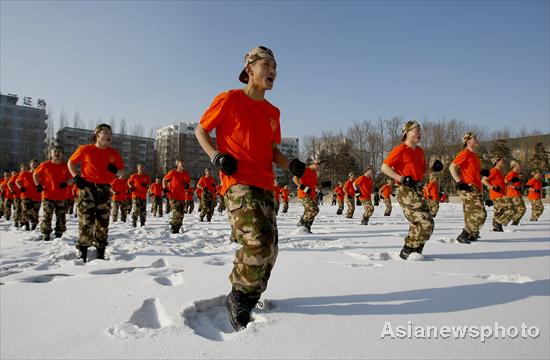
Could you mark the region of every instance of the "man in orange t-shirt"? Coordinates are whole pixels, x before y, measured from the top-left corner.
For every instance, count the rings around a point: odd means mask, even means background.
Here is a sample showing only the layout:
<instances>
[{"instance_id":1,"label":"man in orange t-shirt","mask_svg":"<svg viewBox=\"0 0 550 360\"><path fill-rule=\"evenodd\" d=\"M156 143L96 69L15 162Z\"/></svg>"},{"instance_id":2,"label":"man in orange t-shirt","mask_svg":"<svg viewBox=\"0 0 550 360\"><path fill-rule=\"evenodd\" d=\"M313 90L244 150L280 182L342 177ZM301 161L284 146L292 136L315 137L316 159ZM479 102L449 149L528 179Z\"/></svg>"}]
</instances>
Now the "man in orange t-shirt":
<instances>
[{"instance_id":1,"label":"man in orange t-shirt","mask_svg":"<svg viewBox=\"0 0 550 360\"><path fill-rule=\"evenodd\" d=\"M430 174L430 180L426 186L424 187L426 200L430 209L431 216L435 218L438 212L439 208L439 186L437 182L437 178L436 174Z\"/></svg>"},{"instance_id":2,"label":"man in orange t-shirt","mask_svg":"<svg viewBox=\"0 0 550 360\"><path fill-rule=\"evenodd\" d=\"M189 187L190 179L189 173L185 169L185 163L181 158L176 161L176 169L171 170L163 177L163 185L164 191L169 199L172 215L170 223L172 232L174 234L178 234L181 229L185 212L187 195L187 191Z\"/></svg>"},{"instance_id":3,"label":"man in orange t-shirt","mask_svg":"<svg viewBox=\"0 0 550 360\"><path fill-rule=\"evenodd\" d=\"M341 216L344 208L344 200L345 194L341 182L339 182L337 186L334 188L333 193L336 197L338 208L336 214Z\"/></svg>"},{"instance_id":4,"label":"man in orange t-shirt","mask_svg":"<svg viewBox=\"0 0 550 360\"><path fill-rule=\"evenodd\" d=\"M236 330L241 330L251 321L250 314L266 287L278 253L276 218L274 207L273 182L274 178L273 163L285 169L290 168L292 174L301 178L305 169L305 164L295 158L290 163L277 147L281 140L279 110L265 99L265 92L272 89L276 76L276 63L272 50L262 46L253 49L245 55L245 67L238 78L247 85L242 89L231 90L218 95L203 116L195 132L198 141L211 160L222 172L222 188L233 234L242 247L235 253L234 266L230 278L232 289L227 299L226 305L229 311L231 323ZM215 129L216 133L216 147L213 146L209 133Z\"/></svg>"},{"instance_id":5,"label":"man in orange t-shirt","mask_svg":"<svg viewBox=\"0 0 550 360\"><path fill-rule=\"evenodd\" d=\"M67 190L72 182L72 177L65 161L63 161L63 149L59 146L55 146L50 151L50 160L44 162L37 167L33 175L33 180L36 185L37 189L42 195L43 218L40 226L40 230L45 241L49 241L52 230L52 219L55 212L56 222L54 230L55 237L59 239L66 230L66 221L68 192Z\"/></svg>"},{"instance_id":6,"label":"man in orange t-shirt","mask_svg":"<svg viewBox=\"0 0 550 360\"><path fill-rule=\"evenodd\" d=\"M482 183L489 188L489 195L494 204L493 223L493 231L499 232L503 232L503 226L507 225L511 220L514 214L514 206L512 200L506 196L506 189L504 176L502 174L502 170L504 167L504 159L497 155L492 158L492 163L494 167L490 170L489 176L486 176L481 179Z\"/></svg>"},{"instance_id":7,"label":"man in orange t-shirt","mask_svg":"<svg viewBox=\"0 0 550 360\"><path fill-rule=\"evenodd\" d=\"M434 221L421 190L421 184L428 169L423 149L419 145L421 138L421 127L414 119L405 123L402 129L402 143L393 149L385 159L381 169L385 174L400 184L397 190L397 199L406 218L410 223L408 235L404 239L405 243L400 253L400 257L406 260L414 252L422 254L425 242L430 238L434 227ZM443 164L436 159L431 167L432 172L442 171Z\"/></svg>"},{"instance_id":8,"label":"man in orange t-shirt","mask_svg":"<svg viewBox=\"0 0 550 360\"><path fill-rule=\"evenodd\" d=\"M89 246L95 246L97 250L97 259L105 259L105 249L107 244L111 205L111 197L110 186L119 171L125 168L119 152L112 147L112 131L109 124L99 124L95 129L91 144L82 145L73 153L68 162L69 170L74 177L74 181L79 190L77 207L79 222L79 238L76 246L80 252L79 256L85 263L87 259L87 251ZM76 166L80 163L80 173Z\"/></svg>"},{"instance_id":9,"label":"man in orange t-shirt","mask_svg":"<svg viewBox=\"0 0 550 360\"><path fill-rule=\"evenodd\" d=\"M532 211L530 221L538 221L538 219L544 210L544 206L541 201L543 184L542 183L543 178L541 173L538 169L533 172L534 176L526 183L526 187L529 189L528 198L531 203L532 207Z\"/></svg>"},{"instance_id":10,"label":"man in orange t-shirt","mask_svg":"<svg viewBox=\"0 0 550 360\"><path fill-rule=\"evenodd\" d=\"M119 171L117 178L112 181L110 190L112 194L111 198L112 202L112 210L111 214L113 223L117 221L120 211L120 219L122 222L126 222L128 213L131 206L130 199L130 191L127 180L124 175L124 171Z\"/></svg>"},{"instance_id":11,"label":"man in orange t-shirt","mask_svg":"<svg viewBox=\"0 0 550 360\"><path fill-rule=\"evenodd\" d=\"M185 193L184 213L190 214L193 212L194 208L194 196L195 188L194 188L192 183L190 182L188 188Z\"/></svg>"},{"instance_id":12,"label":"man in orange t-shirt","mask_svg":"<svg viewBox=\"0 0 550 360\"><path fill-rule=\"evenodd\" d=\"M137 165L137 172L131 175L128 180L128 185L132 194L132 204L133 208L132 215L132 226L135 227L137 226L137 220L139 215L140 221L140 226L144 226L146 219L146 212L147 194L148 188L151 183L150 175L145 174L145 169L143 164L139 163Z\"/></svg>"},{"instance_id":13,"label":"man in orange t-shirt","mask_svg":"<svg viewBox=\"0 0 550 360\"><path fill-rule=\"evenodd\" d=\"M479 158L475 150L479 145L476 135L472 132L465 132L462 137L463 150L457 154L449 167L449 172L457 184L458 193L463 203L464 221L465 225L461 233L457 238L458 242L467 244L473 241L477 241L480 237L479 232L485 222L487 215L482 196L483 192L483 188L480 176L488 172L487 170L481 170L481 166Z\"/></svg>"},{"instance_id":14,"label":"man in orange t-shirt","mask_svg":"<svg viewBox=\"0 0 550 360\"><path fill-rule=\"evenodd\" d=\"M344 183L343 188L345 195L345 200L347 209L346 216L348 218L353 218L353 216L355 208L355 197L356 193L354 185L355 177L354 173L349 173L349 177L347 181Z\"/></svg>"},{"instance_id":15,"label":"man in orange t-shirt","mask_svg":"<svg viewBox=\"0 0 550 360\"><path fill-rule=\"evenodd\" d=\"M36 186L33 179L33 174L39 164L38 159L34 159L29 162L29 167L25 166L25 170L19 173L16 183L21 192L22 210L22 224L26 231L35 230L38 225L39 219L39 214L42 196L37 190Z\"/></svg>"},{"instance_id":16,"label":"man in orange t-shirt","mask_svg":"<svg viewBox=\"0 0 550 360\"><path fill-rule=\"evenodd\" d=\"M319 213L319 208L316 200L318 171L320 164L316 159L310 166L306 167L303 175L299 178L296 176L292 177L294 182L298 187L298 193L297 195L301 203L304 208L304 212L298 224L298 226L304 227L307 232L311 232L311 227L317 214Z\"/></svg>"},{"instance_id":17,"label":"man in orange t-shirt","mask_svg":"<svg viewBox=\"0 0 550 360\"><path fill-rule=\"evenodd\" d=\"M275 201L275 213L278 214L280 206L280 194L281 188L278 183L276 179L274 182L274 190L273 190Z\"/></svg>"},{"instance_id":18,"label":"man in orange t-shirt","mask_svg":"<svg viewBox=\"0 0 550 360\"><path fill-rule=\"evenodd\" d=\"M280 191L280 195L283 202L283 206L282 213L286 213L288 212L289 204L290 188L289 190L288 185L284 185L284 186Z\"/></svg>"},{"instance_id":19,"label":"man in orange t-shirt","mask_svg":"<svg viewBox=\"0 0 550 360\"><path fill-rule=\"evenodd\" d=\"M154 183L150 187L150 191L152 204L151 211L153 217L157 216L157 212L159 217L163 217L163 201L162 203L163 189L160 177L156 177Z\"/></svg>"},{"instance_id":20,"label":"man in orange t-shirt","mask_svg":"<svg viewBox=\"0 0 550 360\"><path fill-rule=\"evenodd\" d=\"M519 222L524 215L526 211L526 207L522 195L522 188L520 170L521 172L521 167L520 163L516 160L512 160L510 165L512 170L505 176L506 190L507 196L511 201L514 207L514 213L511 219L512 223L511 225L518 226Z\"/></svg>"},{"instance_id":21,"label":"man in orange t-shirt","mask_svg":"<svg viewBox=\"0 0 550 360\"><path fill-rule=\"evenodd\" d=\"M0 206L2 206L4 211L4 217L9 221L12 214L13 201L14 197L8 185L9 179L10 181L11 176L10 172L4 171L3 181L0 185L0 191L2 192L3 202Z\"/></svg>"},{"instance_id":22,"label":"man in orange t-shirt","mask_svg":"<svg viewBox=\"0 0 550 360\"><path fill-rule=\"evenodd\" d=\"M21 226L22 218L22 209L21 192L19 188L16 184L16 181L20 173L16 171L12 171L11 176L8 182L8 187L13 198L13 209L14 207L13 218L15 227L18 228ZM20 169L22 172L26 165L24 164L20 164Z\"/></svg>"},{"instance_id":23,"label":"man in orange t-shirt","mask_svg":"<svg viewBox=\"0 0 550 360\"><path fill-rule=\"evenodd\" d=\"M392 179L388 179L387 183L380 187L379 194L381 198L382 198L385 205L385 209L384 216L389 216L391 215L392 207L391 198L393 190L393 181Z\"/></svg>"},{"instance_id":24,"label":"man in orange t-shirt","mask_svg":"<svg viewBox=\"0 0 550 360\"><path fill-rule=\"evenodd\" d=\"M225 205L223 197L221 194L221 190L222 188L221 184L217 184L219 185L216 185L216 195L219 200L218 212L222 214L225 209Z\"/></svg>"},{"instance_id":25,"label":"man in orange t-shirt","mask_svg":"<svg viewBox=\"0 0 550 360\"><path fill-rule=\"evenodd\" d=\"M5 201L3 186L5 179L4 177L0 177L0 220L4 215L4 199Z\"/></svg>"},{"instance_id":26,"label":"man in orange t-shirt","mask_svg":"<svg viewBox=\"0 0 550 360\"><path fill-rule=\"evenodd\" d=\"M373 181L372 177L373 173L373 167L368 167L363 175L359 176L354 182L354 186L356 184L358 196L364 209L364 211L361 222L362 225L367 225L374 211L374 207L372 203L371 197L373 188Z\"/></svg>"},{"instance_id":27,"label":"man in orange t-shirt","mask_svg":"<svg viewBox=\"0 0 550 360\"><path fill-rule=\"evenodd\" d=\"M200 205L201 210L199 216L199 220L203 223L205 216L207 221L211 222L215 206L216 180L210 175L210 169L205 169L204 174L197 182L197 188L202 190L202 195L200 199L201 204Z\"/></svg>"}]
</instances>

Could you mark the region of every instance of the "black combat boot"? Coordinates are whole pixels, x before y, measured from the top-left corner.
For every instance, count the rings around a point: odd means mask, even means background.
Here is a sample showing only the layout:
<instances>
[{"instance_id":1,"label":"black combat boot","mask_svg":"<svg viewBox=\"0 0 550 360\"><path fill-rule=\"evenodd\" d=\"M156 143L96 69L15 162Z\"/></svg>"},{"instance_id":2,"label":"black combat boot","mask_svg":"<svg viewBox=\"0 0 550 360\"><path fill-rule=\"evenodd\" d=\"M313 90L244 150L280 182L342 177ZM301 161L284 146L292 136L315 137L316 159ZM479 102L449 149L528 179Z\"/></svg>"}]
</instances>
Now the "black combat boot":
<instances>
[{"instance_id":1,"label":"black combat boot","mask_svg":"<svg viewBox=\"0 0 550 360\"><path fill-rule=\"evenodd\" d=\"M43 240L46 241L50 241L50 233L46 234L43 234Z\"/></svg>"},{"instance_id":2,"label":"black combat boot","mask_svg":"<svg viewBox=\"0 0 550 360\"><path fill-rule=\"evenodd\" d=\"M105 259L105 247L99 247L101 248L96 248L97 252L97 256L96 259L106 260Z\"/></svg>"},{"instance_id":3,"label":"black combat boot","mask_svg":"<svg viewBox=\"0 0 550 360\"><path fill-rule=\"evenodd\" d=\"M457 237L457 241L464 244L469 244L471 243L470 238L470 236L468 232L467 231L463 229L462 233Z\"/></svg>"},{"instance_id":4,"label":"black combat boot","mask_svg":"<svg viewBox=\"0 0 550 360\"><path fill-rule=\"evenodd\" d=\"M519 221L513 221L511 224L511 225L516 226L520 225L519 224Z\"/></svg>"},{"instance_id":5,"label":"black combat boot","mask_svg":"<svg viewBox=\"0 0 550 360\"><path fill-rule=\"evenodd\" d=\"M57 232L56 230L55 234L55 238L60 238L61 237L63 233L61 232Z\"/></svg>"},{"instance_id":6,"label":"black combat boot","mask_svg":"<svg viewBox=\"0 0 550 360\"><path fill-rule=\"evenodd\" d=\"M136 228L137 226L137 222L135 219L132 223L132 227Z\"/></svg>"},{"instance_id":7,"label":"black combat boot","mask_svg":"<svg viewBox=\"0 0 550 360\"><path fill-rule=\"evenodd\" d=\"M498 232L503 232L503 229L502 224L496 223L494 220L493 222L493 231Z\"/></svg>"},{"instance_id":8,"label":"black combat boot","mask_svg":"<svg viewBox=\"0 0 550 360\"><path fill-rule=\"evenodd\" d=\"M22 224L24 227L25 231L30 231L30 225L28 221L24 222Z\"/></svg>"},{"instance_id":9,"label":"black combat boot","mask_svg":"<svg viewBox=\"0 0 550 360\"><path fill-rule=\"evenodd\" d=\"M79 258L83 260L84 263L88 262L87 261L87 257L88 247L86 246L80 246L79 249Z\"/></svg>"},{"instance_id":10,"label":"black combat boot","mask_svg":"<svg viewBox=\"0 0 550 360\"><path fill-rule=\"evenodd\" d=\"M399 255L402 259L407 260L409 256L414 250L413 248L406 245L404 245Z\"/></svg>"},{"instance_id":11,"label":"black combat boot","mask_svg":"<svg viewBox=\"0 0 550 360\"><path fill-rule=\"evenodd\" d=\"M233 288L231 292L226 299L226 306L229 312L230 321L235 330L239 331L245 328L251 320L250 313L260 298L260 294L254 293L245 293Z\"/></svg>"},{"instance_id":12,"label":"black combat boot","mask_svg":"<svg viewBox=\"0 0 550 360\"><path fill-rule=\"evenodd\" d=\"M31 226L31 230L33 231L36 230L38 224L37 223L33 223Z\"/></svg>"},{"instance_id":13,"label":"black combat boot","mask_svg":"<svg viewBox=\"0 0 550 360\"><path fill-rule=\"evenodd\" d=\"M363 218L361 222L362 225L368 225L369 219L365 218Z\"/></svg>"},{"instance_id":14,"label":"black combat boot","mask_svg":"<svg viewBox=\"0 0 550 360\"><path fill-rule=\"evenodd\" d=\"M423 249L425 244L423 244L419 246L418 247L413 249L413 251L419 254L422 254Z\"/></svg>"},{"instance_id":15,"label":"black combat boot","mask_svg":"<svg viewBox=\"0 0 550 360\"><path fill-rule=\"evenodd\" d=\"M145 226L145 221L142 221L140 225L141 225L141 227Z\"/></svg>"},{"instance_id":16,"label":"black combat boot","mask_svg":"<svg viewBox=\"0 0 550 360\"><path fill-rule=\"evenodd\" d=\"M179 228L181 228L177 225L171 225L171 228L172 234L178 234L179 232Z\"/></svg>"},{"instance_id":17,"label":"black combat boot","mask_svg":"<svg viewBox=\"0 0 550 360\"><path fill-rule=\"evenodd\" d=\"M390 216L390 213L384 213L384 216Z\"/></svg>"}]
</instances>

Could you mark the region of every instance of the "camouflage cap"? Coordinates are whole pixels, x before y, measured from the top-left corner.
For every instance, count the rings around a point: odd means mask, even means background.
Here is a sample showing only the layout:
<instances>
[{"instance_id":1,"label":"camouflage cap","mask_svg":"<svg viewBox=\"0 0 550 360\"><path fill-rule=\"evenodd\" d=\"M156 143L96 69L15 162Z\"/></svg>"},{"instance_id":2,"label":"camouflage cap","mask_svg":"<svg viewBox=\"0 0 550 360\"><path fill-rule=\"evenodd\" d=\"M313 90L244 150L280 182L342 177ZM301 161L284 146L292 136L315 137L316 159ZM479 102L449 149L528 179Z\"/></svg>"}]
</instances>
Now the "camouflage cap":
<instances>
[{"instance_id":1,"label":"camouflage cap","mask_svg":"<svg viewBox=\"0 0 550 360\"><path fill-rule=\"evenodd\" d=\"M516 160L512 160L510 163L510 167L512 167L512 168L517 165L519 165L519 162Z\"/></svg>"},{"instance_id":2,"label":"camouflage cap","mask_svg":"<svg viewBox=\"0 0 550 360\"><path fill-rule=\"evenodd\" d=\"M499 155L493 155L491 158L491 163L492 163L494 167L498 161L501 160L501 156Z\"/></svg>"},{"instance_id":3,"label":"camouflage cap","mask_svg":"<svg viewBox=\"0 0 550 360\"><path fill-rule=\"evenodd\" d=\"M111 126L108 124L102 123L97 125L94 132L97 133L105 129L111 130L112 132Z\"/></svg>"},{"instance_id":4,"label":"camouflage cap","mask_svg":"<svg viewBox=\"0 0 550 360\"><path fill-rule=\"evenodd\" d=\"M406 137L407 132L417 127L420 128L420 124L415 120L410 120L405 123L402 128L402 141L404 141Z\"/></svg>"},{"instance_id":5,"label":"camouflage cap","mask_svg":"<svg viewBox=\"0 0 550 360\"><path fill-rule=\"evenodd\" d=\"M239 76L239 80L244 83L248 84L249 77L246 71L246 67L256 61L262 59L270 59L276 61L273 52L269 48L262 46L258 46L247 53L244 58L244 67Z\"/></svg>"},{"instance_id":6,"label":"camouflage cap","mask_svg":"<svg viewBox=\"0 0 550 360\"><path fill-rule=\"evenodd\" d=\"M473 132L465 132L462 136L462 143L464 144L470 139L476 136L475 135Z\"/></svg>"}]
</instances>

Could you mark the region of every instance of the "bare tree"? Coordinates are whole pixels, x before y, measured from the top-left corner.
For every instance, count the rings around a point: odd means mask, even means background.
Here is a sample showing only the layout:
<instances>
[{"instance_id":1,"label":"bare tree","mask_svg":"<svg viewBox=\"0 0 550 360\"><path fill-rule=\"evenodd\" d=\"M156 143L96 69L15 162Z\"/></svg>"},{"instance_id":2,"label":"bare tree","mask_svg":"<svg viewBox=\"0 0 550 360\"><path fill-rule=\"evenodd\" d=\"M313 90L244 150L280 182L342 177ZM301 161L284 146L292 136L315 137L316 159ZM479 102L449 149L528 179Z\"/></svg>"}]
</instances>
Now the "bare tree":
<instances>
[{"instance_id":1,"label":"bare tree","mask_svg":"<svg viewBox=\"0 0 550 360\"><path fill-rule=\"evenodd\" d=\"M120 122L119 133L119 134L123 135L126 135L127 130L127 126L125 118L123 117Z\"/></svg>"},{"instance_id":2,"label":"bare tree","mask_svg":"<svg viewBox=\"0 0 550 360\"><path fill-rule=\"evenodd\" d=\"M347 130L347 136L352 142L353 153L357 160L361 169L365 169L368 163L367 154L368 135L371 127L371 124L366 121L359 122L361 123L354 122L354 125Z\"/></svg>"},{"instance_id":3,"label":"bare tree","mask_svg":"<svg viewBox=\"0 0 550 360\"><path fill-rule=\"evenodd\" d=\"M401 127L403 122L403 117L397 116L385 121L385 125L389 138L389 144L391 149L400 144L402 135Z\"/></svg>"},{"instance_id":4,"label":"bare tree","mask_svg":"<svg viewBox=\"0 0 550 360\"><path fill-rule=\"evenodd\" d=\"M59 116L58 124L58 130L60 130L66 127L67 121L65 111L62 109Z\"/></svg>"}]
</instances>

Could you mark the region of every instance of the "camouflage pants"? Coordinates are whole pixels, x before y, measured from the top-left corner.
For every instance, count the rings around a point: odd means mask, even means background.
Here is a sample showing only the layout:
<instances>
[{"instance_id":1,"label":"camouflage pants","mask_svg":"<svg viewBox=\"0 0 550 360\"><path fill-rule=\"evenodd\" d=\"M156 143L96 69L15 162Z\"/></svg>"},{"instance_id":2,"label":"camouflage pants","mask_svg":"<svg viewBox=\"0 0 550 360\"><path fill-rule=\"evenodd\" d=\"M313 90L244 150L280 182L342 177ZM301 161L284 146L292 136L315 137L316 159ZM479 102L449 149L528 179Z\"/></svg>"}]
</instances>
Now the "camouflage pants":
<instances>
[{"instance_id":1,"label":"camouflage pants","mask_svg":"<svg viewBox=\"0 0 550 360\"><path fill-rule=\"evenodd\" d=\"M10 218L12 214L13 199L5 199L4 202L3 206L4 210L4 215L6 219L6 220L10 220Z\"/></svg>"},{"instance_id":2,"label":"camouflage pants","mask_svg":"<svg viewBox=\"0 0 550 360\"><path fill-rule=\"evenodd\" d=\"M355 209L355 202L354 197L346 196L346 204L347 208L346 215L347 218L353 218L353 216Z\"/></svg>"},{"instance_id":3,"label":"camouflage pants","mask_svg":"<svg viewBox=\"0 0 550 360\"><path fill-rule=\"evenodd\" d=\"M55 234L63 234L66 230L66 214L67 200L52 200L44 199L42 203L43 211L43 217L40 228L42 234L47 235L51 233L52 229L51 225L54 212L56 217Z\"/></svg>"},{"instance_id":4,"label":"camouflage pants","mask_svg":"<svg viewBox=\"0 0 550 360\"><path fill-rule=\"evenodd\" d=\"M387 199L384 198L383 200L385 207L385 215L391 215L392 207L391 198Z\"/></svg>"},{"instance_id":5,"label":"camouflage pants","mask_svg":"<svg viewBox=\"0 0 550 360\"><path fill-rule=\"evenodd\" d=\"M514 214L514 206L511 198L507 197L504 197L493 200L494 206L493 224L498 223L496 224L506 225L510 222Z\"/></svg>"},{"instance_id":6,"label":"camouflage pants","mask_svg":"<svg viewBox=\"0 0 550 360\"><path fill-rule=\"evenodd\" d=\"M236 253L233 262L234 266L229 278L234 288L247 293L261 293L265 291L278 254L278 234L276 222L276 215L274 209L274 199L273 192L252 186L236 184L229 188L225 195L225 201L228 211L229 221L232 227L232 233L241 247Z\"/></svg>"},{"instance_id":7,"label":"camouflage pants","mask_svg":"<svg viewBox=\"0 0 550 360\"><path fill-rule=\"evenodd\" d=\"M316 216L319 212L319 208L317 203L309 196L305 196L305 197L299 200L304 208L304 212L299 223L305 226L310 230L314 220Z\"/></svg>"},{"instance_id":8,"label":"camouflage pants","mask_svg":"<svg viewBox=\"0 0 550 360\"><path fill-rule=\"evenodd\" d=\"M170 199L170 205L172 213L170 224L171 225L175 227L176 227L177 225L178 229L182 226L185 212L185 208L186 202L185 200L180 200Z\"/></svg>"},{"instance_id":9,"label":"camouflage pants","mask_svg":"<svg viewBox=\"0 0 550 360\"><path fill-rule=\"evenodd\" d=\"M374 207L370 198L369 199L361 200L363 208L364 208L363 219L366 220L370 219L374 211Z\"/></svg>"},{"instance_id":10,"label":"camouflage pants","mask_svg":"<svg viewBox=\"0 0 550 360\"><path fill-rule=\"evenodd\" d=\"M125 222L127 217L128 211L128 205L129 205L127 200L123 200L125 201L113 201L112 204L112 218L113 222L114 222L118 220L119 210L120 212L120 218L122 222Z\"/></svg>"},{"instance_id":11,"label":"camouflage pants","mask_svg":"<svg viewBox=\"0 0 550 360\"><path fill-rule=\"evenodd\" d=\"M341 200L336 201L338 202L338 208L336 213L337 215L341 215L343 213L344 207L344 202L345 201Z\"/></svg>"},{"instance_id":12,"label":"camouflage pants","mask_svg":"<svg viewBox=\"0 0 550 360\"><path fill-rule=\"evenodd\" d=\"M162 197L153 196L152 199L152 207L151 212L153 216L156 216L158 212L158 216L161 217L163 216L163 206Z\"/></svg>"},{"instance_id":13,"label":"camouflage pants","mask_svg":"<svg viewBox=\"0 0 550 360\"><path fill-rule=\"evenodd\" d=\"M219 199L218 212L222 213L225 209L225 205L224 198L220 196Z\"/></svg>"},{"instance_id":14,"label":"camouflage pants","mask_svg":"<svg viewBox=\"0 0 550 360\"><path fill-rule=\"evenodd\" d=\"M193 212L194 208L194 201L192 200L187 200L186 202L185 200L185 205L184 212L188 214L191 214Z\"/></svg>"},{"instance_id":15,"label":"camouflage pants","mask_svg":"<svg viewBox=\"0 0 550 360\"><path fill-rule=\"evenodd\" d=\"M473 187L472 191L459 190L459 196L463 203L464 221L465 225L464 229L471 237L475 237L479 236L479 231L485 222L487 215L486 209L485 209L481 193L477 187Z\"/></svg>"},{"instance_id":16,"label":"camouflage pants","mask_svg":"<svg viewBox=\"0 0 550 360\"><path fill-rule=\"evenodd\" d=\"M516 196L518 197L512 197L510 198L513 204L514 208L514 212L511 218L512 222L517 223L519 222L524 215L526 211L526 208L525 203L522 197L520 196Z\"/></svg>"},{"instance_id":17,"label":"camouflage pants","mask_svg":"<svg viewBox=\"0 0 550 360\"><path fill-rule=\"evenodd\" d=\"M22 200L20 199L14 199L14 216L13 218L14 222L18 223L23 221L23 215Z\"/></svg>"},{"instance_id":18,"label":"camouflage pants","mask_svg":"<svg viewBox=\"0 0 550 360\"><path fill-rule=\"evenodd\" d=\"M136 223L139 215L140 223L144 224L146 220L146 199L137 198L133 198L132 201L133 206L132 219L133 223Z\"/></svg>"},{"instance_id":19,"label":"camouflage pants","mask_svg":"<svg viewBox=\"0 0 550 360\"><path fill-rule=\"evenodd\" d=\"M275 213L278 214L280 207L280 201L276 200L275 201Z\"/></svg>"},{"instance_id":20,"label":"camouflage pants","mask_svg":"<svg viewBox=\"0 0 550 360\"><path fill-rule=\"evenodd\" d=\"M109 217L111 209L111 196L109 186L91 186L80 190L77 202L77 209L79 221L79 239L77 244L77 248L84 246L94 246L98 248L102 248L107 246L108 231L109 223Z\"/></svg>"},{"instance_id":21,"label":"camouflage pants","mask_svg":"<svg viewBox=\"0 0 550 360\"><path fill-rule=\"evenodd\" d=\"M287 213L288 211L289 206L289 202L287 201L283 201L283 206L282 213Z\"/></svg>"},{"instance_id":22,"label":"camouflage pants","mask_svg":"<svg viewBox=\"0 0 550 360\"><path fill-rule=\"evenodd\" d=\"M537 200L529 199L531 203L532 209L531 216L530 220L535 221L537 221L540 216L543 212L544 210L544 206L542 203L541 199L535 199Z\"/></svg>"},{"instance_id":23,"label":"camouflage pants","mask_svg":"<svg viewBox=\"0 0 550 360\"><path fill-rule=\"evenodd\" d=\"M436 217L437 214L439 209L439 201L430 199L426 199L426 201L429 207L432 217Z\"/></svg>"},{"instance_id":24,"label":"camouflage pants","mask_svg":"<svg viewBox=\"0 0 550 360\"><path fill-rule=\"evenodd\" d=\"M200 217L201 221L205 216L207 219L207 221L211 221L215 206L215 202L212 196L212 193L208 191L204 191L201 198L201 206Z\"/></svg>"},{"instance_id":25,"label":"camouflage pants","mask_svg":"<svg viewBox=\"0 0 550 360\"><path fill-rule=\"evenodd\" d=\"M30 222L30 224L38 225L39 221L39 213L41 205L41 201L34 201L30 199L23 199L22 201L23 213L22 217L24 222Z\"/></svg>"},{"instance_id":26,"label":"camouflage pants","mask_svg":"<svg viewBox=\"0 0 550 360\"><path fill-rule=\"evenodd\" d=\"M434 228L434 222L428 206L420 190L414 189L404 185L399 185L397 192L397 199L401 207L406 218L410 223L408 234L405 239L405 245L412 248L416 248L424 244L430 237Z\"/></svg>"}]
</instances>

